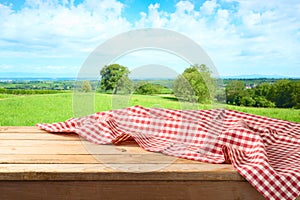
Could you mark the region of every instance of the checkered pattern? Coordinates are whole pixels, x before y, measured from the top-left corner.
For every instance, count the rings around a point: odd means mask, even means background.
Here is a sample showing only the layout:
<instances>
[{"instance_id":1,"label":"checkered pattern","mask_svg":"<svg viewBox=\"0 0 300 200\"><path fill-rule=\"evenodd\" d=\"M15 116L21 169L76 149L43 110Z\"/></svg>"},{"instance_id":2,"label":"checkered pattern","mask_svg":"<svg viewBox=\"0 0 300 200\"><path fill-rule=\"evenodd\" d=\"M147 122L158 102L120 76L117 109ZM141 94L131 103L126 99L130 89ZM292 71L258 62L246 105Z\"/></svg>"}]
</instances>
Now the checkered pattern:
<instances>
[{"instance_id":1,"label":"checkered pattern","mask_svg":"<svg viewBox=\"0 0 300 200\"><path fill-rule=\"evenodd\" d=\"M300 194L300 124L276 119L263 117L230 110L175 110L156 108L144 108L139 106L129 107L129 108L96 113L85 117L70 119L64 122L49 124L38 124L37 126L49 132L73 132L90 141L97 144L107 144L111 143L116 144L133 138L141 147L149 151L156 152L160 152L164 154L203 162L216 163L230 162L239 173L255 188L267 199L294 199Z\"/></svg>"}]
</instances>

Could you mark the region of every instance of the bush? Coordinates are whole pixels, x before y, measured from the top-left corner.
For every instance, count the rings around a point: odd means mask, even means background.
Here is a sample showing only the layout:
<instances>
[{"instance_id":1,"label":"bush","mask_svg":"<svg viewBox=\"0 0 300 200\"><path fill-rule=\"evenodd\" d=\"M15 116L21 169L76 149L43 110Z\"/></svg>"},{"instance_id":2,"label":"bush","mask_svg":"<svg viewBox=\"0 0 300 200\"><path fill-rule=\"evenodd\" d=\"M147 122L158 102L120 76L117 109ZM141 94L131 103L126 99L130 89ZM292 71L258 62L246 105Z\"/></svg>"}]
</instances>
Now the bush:
<instances>
[{"instance_id":1,"label":"bush","mask_svg":"<svg viewBox=\"0 0 300 200\"><path fill-rule=\"evenodd\" d=\"M164 87L160 85L156 84L148 83L143 83L145 84L138 85L136 88L135 93L137 94L148 95L157 94L161 93L161 92Z\"/></svg>"},{"instance_id":2,"label":"bush","mask_svg":"<svg viewBox=\"0 0 300 200\"><path fill-rule=\"evenodd\" d=\"M8 89L0 88L0 93L5 94L23 95L27 95L40 94L49 94L64 93L64 91L52 90L31 90L15 89Z\"/></svg>"},{"instance_id":3,"label":"bush","mask_svg":"<svg viewBox=\"0 0 300 200\"><path fill-rule=\"evenodd\" d=\"M244 96L246 97L242 97L240 100L240 105L247 106L254 106L256 102L253 98L249 96Z\"/></svg>"},{"instance_id":4,"label":"bush","mask_svg":"<svg viewBox=\"0 0 300 200\"><path fill-rule=\"evenodd\" d=\"M256 100L255 107L271 107L271 108L275 107L275 103L268 100L264 97L262 96L257 96L259 97L255 97L255 102Z\"/></svg>"}]
</instances>

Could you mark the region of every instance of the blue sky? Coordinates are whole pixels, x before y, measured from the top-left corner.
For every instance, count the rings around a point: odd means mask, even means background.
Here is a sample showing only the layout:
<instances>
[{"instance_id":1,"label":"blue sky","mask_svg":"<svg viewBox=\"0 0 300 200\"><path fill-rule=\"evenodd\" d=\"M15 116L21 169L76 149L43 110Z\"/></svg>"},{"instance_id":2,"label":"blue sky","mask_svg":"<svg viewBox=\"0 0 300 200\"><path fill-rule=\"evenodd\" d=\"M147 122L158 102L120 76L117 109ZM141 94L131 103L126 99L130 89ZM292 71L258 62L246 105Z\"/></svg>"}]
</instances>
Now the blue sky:
<instances>
[{"instance_id":1,"label":"blue sky","mask_svg":"<svg viewBox=\"0 0 300 200\"><path fill-rule=\"evenodd\" d=\"M274 0L270 1L252 0L192 0L188 1L170 0L145 1L139 0L14 0L0 0L0 78L18 73L25 76L76 77L78 71L90 53L98 46L112 37L123 32L140 28L163 28L181 33L190 38L202 47L214 62L216 68L221 76L253 74L259 74L270 75L274 74L295 77L300 77L300 0ZM179 73L189 64L176 57L165 53L146 51L140 50L115 61L132 69L149 64L159 64L170 68Z\"/></svg>"}]
</instances>

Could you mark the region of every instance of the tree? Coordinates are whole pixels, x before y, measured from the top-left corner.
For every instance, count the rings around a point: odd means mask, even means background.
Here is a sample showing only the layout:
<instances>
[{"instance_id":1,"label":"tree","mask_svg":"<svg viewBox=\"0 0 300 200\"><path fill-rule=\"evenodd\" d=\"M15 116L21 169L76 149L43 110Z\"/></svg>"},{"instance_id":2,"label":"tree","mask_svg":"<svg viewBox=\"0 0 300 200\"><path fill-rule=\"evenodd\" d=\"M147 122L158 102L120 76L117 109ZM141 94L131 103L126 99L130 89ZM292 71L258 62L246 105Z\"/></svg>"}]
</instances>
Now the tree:
<instances>
[{"instance_id":1,"label":"tree","mask_svg":"<svg viewBox=\"0 0 300 200\"><path fill-rule=\"evenodd\" d=\"M275 107L275 103L269 100L270 98L272 87L273 86L269 83L263 83L261 84L260 84L253 89L254 93L254 100L256 101L255 103L255 107Z\"/></svg>"},{"instance_id":2,"label":"tree","mask_svg":"<svg viewBox=\"0 0 300 200\"><path fill-rule=\"evenodd\" d=\"M249 94L248 96L244 96L239 99L239 104L243 106L254 106L256 102Z\"/></svg>"},{"instance_id":3,"label":"tree","mask_svg":"<svg viewBox=\"0 0 300 200\"><path fill-rule=\"evenodd\" d=\"M82 85L82 91L85 92L90 92L92 89L90 82L87 80L85 80Z\"/></svg>"},{"instance_id":4,"label":"tree","mask_svg":"<svg viewBox=\"0 0 300 200\"><path fill-rule=\"evenodd\" d=\"M131 80L130 80L128 76L130 72L129 71L127 67L117 64L112 64L107 66L106 66L100 71L101 79L100 85L102 90L106 91L113 90L114 95L115 93L116 95L118 91L123 89L127 91L127 92L132 90L133 84Z\"/></svg>"},{"instance_id":5,"label":"tree","mask_svg":"<svg viewBox=\"0 0 300 200\"><path fill-rule=\"evenodd\" d=\"M262 96L258 96L254 98L256 102L255 105L255 107L275 107L275 103L272 102L266 99L266 97Z\"/></svg>"},{"instance_id":6,"label":"tree","mask_svg":"<svg viewBox=\"0 0 300 200\"><path fill-rule=\"evenodd\" d=\"M173 92L177 98L183 101L193 102L197 101L197 99L195 95L195 93L192 87L189 82L183 75L179 75L175 80L172 87L173 91Z\"/></svg>"},{"instance_id":7,"label":"tree","mask_svg":"<svg viewBox=\"0 0 300 200\"><path fill-rule=\"evenodd\" d=\"M208 102L213 99L215 95L216 89L215 79L211 77L211 73L209 69L204 64L200 65L196 64L197 65L193 65L185 70L182 75L178 76L174 82L173 87L173 91L176 96L184 100L193 101L194 99L198 101L203 103Z\"/></svg>"},{"instance_id":8,"label":"tree","mask_svg":"<svg viewBox=\"0 0 300 200\"><path fill-rule=\"evenodd\" d=\"M246 96L247 91L246 91L244 83L241 81L236 80L232 81L226 85L226 100L228 104L231 104L240 105L240 99L244 96Z\"/></svg>"},{"instance_id":9,"label":"tree","mask_svg":"<svg viewBox=\"0 0 300 200\"><path fill-rule=\"evenodd\" d=\"M140 94L146 95L159 94L164 87L158 84L148 83L141 83L136 86L135 93Z\"/></svg>"},{"instance_id":10,"label":"tree","mask_svg":"<svg viewBox=\"0 0 300 200\"><path fill-rule=\"evenodd\" d=\"M260 84L254 88L254 92L256 96L264 96L262 97L268 98L269 95L272 87L273 86L269 83L264 83Z\"/></svg>"},{"instance_id":11,"label":"tree","mask_svg":"<svg viewBox=\"0 0 300 200\"><path fill-rule=\"evenodd\" d=\"M292 99L293 103L293 107L299 109L300 109L300 81L298 81L294 83L293 88Z\"/></svg>"},{"instance_id":12,"label":"tree","mask_svg":"<svg viewBox=\"0 0 300 200\"><path fill-rule=\"evenodd\" d=\"M293 90L294 90L292 81L288 80L278 80L273 84L271 89L270 92L269 99L275 103L277 107L285 108L289 108L293 107Z\"/></svg>"}]
</instances>

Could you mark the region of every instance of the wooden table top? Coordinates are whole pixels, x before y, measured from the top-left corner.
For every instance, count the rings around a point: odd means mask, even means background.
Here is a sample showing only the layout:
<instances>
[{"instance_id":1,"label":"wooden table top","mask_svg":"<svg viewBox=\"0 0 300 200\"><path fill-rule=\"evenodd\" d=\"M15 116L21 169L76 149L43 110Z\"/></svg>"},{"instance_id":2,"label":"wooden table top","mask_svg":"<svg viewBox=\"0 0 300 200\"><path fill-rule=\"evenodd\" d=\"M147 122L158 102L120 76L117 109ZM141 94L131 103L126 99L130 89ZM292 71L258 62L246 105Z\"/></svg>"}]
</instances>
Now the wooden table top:
<instances>
[{"instance_id":1,"label":"wooden table top","mask_svg":"<svg viewBox=\"0 0 300 200\"><path fill-rule=\"evenodd\" d=\"M179 180L188 181L192 180L215 181L246 181L228 164L210 164L167 156L157 153L148 152L142 149L133 141L124 143L120 145L95 145L81 139L75 134L48 133L36 127L0 127L0 180L103 180Z\"/></svg>"}]
</instances>

